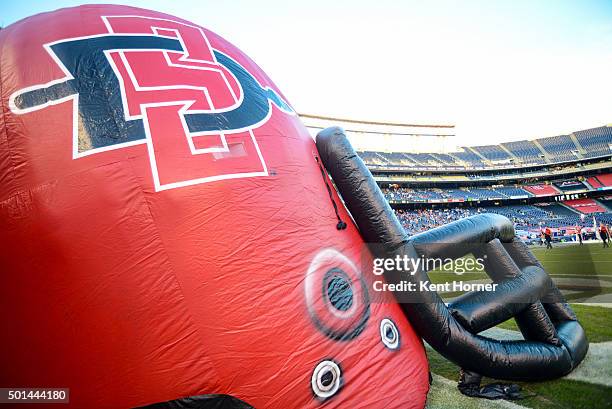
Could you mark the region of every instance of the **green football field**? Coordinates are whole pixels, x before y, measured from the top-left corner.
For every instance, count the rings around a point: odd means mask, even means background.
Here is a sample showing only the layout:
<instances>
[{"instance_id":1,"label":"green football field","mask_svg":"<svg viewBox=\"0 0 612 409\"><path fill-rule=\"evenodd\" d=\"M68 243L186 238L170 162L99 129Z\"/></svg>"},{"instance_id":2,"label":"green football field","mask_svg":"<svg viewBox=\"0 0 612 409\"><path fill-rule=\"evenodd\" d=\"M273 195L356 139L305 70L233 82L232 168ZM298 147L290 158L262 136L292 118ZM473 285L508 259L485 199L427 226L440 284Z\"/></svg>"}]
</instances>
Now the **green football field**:
<instances>
[{"instance_id":1,"label":"green football field","mask_svg":"<svg viewBox=\"0 0 612 409\"><path fill-rule=\"evenodd\" d=\"M553 381L520 383L527 398L516 401L494 401L464 397L456 388L459 369L432 349L427 347L433 382L428 398L428 408L548 408L612 408L612 249L603 249L600 241L579 246L572 244L558 244L551 251L539 246L530 247L571 304L586 332L590 342L589 352L586 358L570 375ZM430 276L432 282L442 282L456 280L489 282L485 272L477 271L458 276L454 273L432 272ZM508 321L482 334L499 339L522 339L514 321ZM450 299L459 293L446 293L443 298ZM494 381L490 379L483 379L483 384Z\"/></svg>"}]
</instances>

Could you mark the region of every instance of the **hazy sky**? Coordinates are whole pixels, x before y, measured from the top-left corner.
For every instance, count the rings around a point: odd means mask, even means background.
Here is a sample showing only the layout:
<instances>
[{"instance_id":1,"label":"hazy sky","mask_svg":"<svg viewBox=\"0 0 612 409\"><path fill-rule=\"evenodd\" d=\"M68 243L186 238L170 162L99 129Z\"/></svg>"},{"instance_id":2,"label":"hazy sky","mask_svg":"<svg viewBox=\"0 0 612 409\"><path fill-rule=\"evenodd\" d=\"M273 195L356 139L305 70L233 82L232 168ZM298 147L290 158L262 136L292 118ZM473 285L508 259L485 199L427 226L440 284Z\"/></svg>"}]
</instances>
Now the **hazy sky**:
<instances>
[{"instance_id":1,"label":"hazy sky","mask_svg":"<svg viewBox=\"0 0 612 409\"><path fill-rule=\"evenodd\" d=\"M480 144L553 135L612 123L612 0L555 0L391 1L385 0L349 1L311 0L299 2L287 1L164 1L158 0L119 2L153 9L182 17L215 31L241 48L267 72L299 112L359 119L422 123L456 123L460 144ZM3 1L0 24L6 25L29 15L84 2L67 0L39 1Z\"/></svg>"}]
</instances>

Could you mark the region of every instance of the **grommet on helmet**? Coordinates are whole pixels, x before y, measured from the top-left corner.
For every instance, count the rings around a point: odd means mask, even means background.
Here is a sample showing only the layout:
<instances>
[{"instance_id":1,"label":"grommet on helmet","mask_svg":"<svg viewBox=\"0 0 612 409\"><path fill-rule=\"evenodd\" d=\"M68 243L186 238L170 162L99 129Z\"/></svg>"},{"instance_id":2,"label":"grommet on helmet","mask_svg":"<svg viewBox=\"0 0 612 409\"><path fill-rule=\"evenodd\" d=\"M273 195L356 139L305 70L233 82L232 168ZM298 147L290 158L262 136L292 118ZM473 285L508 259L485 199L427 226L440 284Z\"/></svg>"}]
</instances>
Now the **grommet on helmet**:
<instances>
[{"instance_id":1,"label":"grommet on helmet","mask_svg":"<svg viewBox=\"0 0 612 409\"><path fill-rule=\"evenodd\" d=\"M330 360L325 360L318 364L313 371L311 379L311 386L314 393L318 398L327 399L336 394L340 389L342 382L342 372L338 364Z\"/></svg>"},{"instance_id":2,"label":"grommet on helmet","mask_svg":"<svg viewBox=\"0 0 612 409\"><path fill-rule=\"evenodd\" d=\"M396 325L391 319L386 318L381 320L380 327L380 334L382 343L388 348L392 350L398 349L400 345L400 337L399 332Z\"/></svg>"}]
</instances>

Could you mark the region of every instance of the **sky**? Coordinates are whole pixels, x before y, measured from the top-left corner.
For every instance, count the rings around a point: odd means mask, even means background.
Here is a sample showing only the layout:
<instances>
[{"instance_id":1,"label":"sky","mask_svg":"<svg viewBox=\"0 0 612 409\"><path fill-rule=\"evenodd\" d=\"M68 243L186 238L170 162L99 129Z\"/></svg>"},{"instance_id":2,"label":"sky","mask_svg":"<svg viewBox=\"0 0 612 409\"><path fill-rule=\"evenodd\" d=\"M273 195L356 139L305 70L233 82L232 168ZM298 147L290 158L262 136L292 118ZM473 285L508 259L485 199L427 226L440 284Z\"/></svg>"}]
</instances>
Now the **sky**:
<instances>
[{"instance_id":1,"label":"sky","mask_svg":"<svg viewBox=\"0 0 612 409\"><path fill-rule=\"evenodd\" d=\"M157 10L184 18L214 31L239 47L260 65L300 113L356 119L416 123L454 124L459 145L475 145L556 135L612 123L612 0L475 0L453 1L381 0L236 1L126 0L119 3ZM52 0L3 1L0 25L5 26L32 14L80 4L84 1Z\"/></svg>"}]
</instances>

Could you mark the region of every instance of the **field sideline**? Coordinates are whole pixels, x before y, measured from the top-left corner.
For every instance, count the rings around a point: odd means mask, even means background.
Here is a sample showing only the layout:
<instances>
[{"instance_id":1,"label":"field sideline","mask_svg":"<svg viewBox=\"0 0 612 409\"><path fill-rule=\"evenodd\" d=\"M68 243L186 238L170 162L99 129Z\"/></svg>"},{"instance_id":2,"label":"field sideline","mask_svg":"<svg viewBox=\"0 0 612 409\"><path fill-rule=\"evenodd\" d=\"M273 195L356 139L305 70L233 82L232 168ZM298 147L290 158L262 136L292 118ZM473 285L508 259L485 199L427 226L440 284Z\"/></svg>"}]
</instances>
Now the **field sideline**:
<instances>
[{"instance_id":1,"label":"field sideline","mask_svg":"<svg viewBox=\"0 0 612 409\"><path fill-rule=\"evenodd\" d=\"M600 241L579 246L574 244L558 244L551 251L538 246L530 247L571 304L586 332L590 342L589 352L583 363L568 376L557 380L543 382L519 383L528 397L518 401L493 401L465 397L458 392L456 385L459 369L428 346L427 350L433 379L427 405L428 409L525 408L543 409L562 408L612 408L612 249L603 249ZM491 282L483 271L478 271L459 275L439 271L430 273L431 282L442 282L455 280ZM483 335L499 339L523 339L515 323L511 320L501 324L496 328L486 331ZM446 293L443 298L450 299L459 293ZM482 383L488 383L494 380L488 379Z\"/></svg>"}]
</instances>

